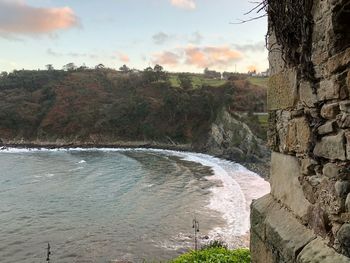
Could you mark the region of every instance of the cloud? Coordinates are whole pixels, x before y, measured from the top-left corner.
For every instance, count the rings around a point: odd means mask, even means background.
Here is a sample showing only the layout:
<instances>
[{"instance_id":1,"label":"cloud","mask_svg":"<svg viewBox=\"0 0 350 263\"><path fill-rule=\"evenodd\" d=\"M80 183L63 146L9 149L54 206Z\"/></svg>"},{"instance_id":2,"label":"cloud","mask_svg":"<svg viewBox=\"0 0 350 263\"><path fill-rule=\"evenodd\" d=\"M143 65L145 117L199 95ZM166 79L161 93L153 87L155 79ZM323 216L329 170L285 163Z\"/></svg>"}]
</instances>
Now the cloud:
<instances>
[{"instance_id":1,"label":"cloud","mask_svg":"<svg viewBox=\"0 0 350 263\"><path fill-rule=\"evenodd\" d=\"M198 46L191 45L179 47L173 50L168 50L158 53L153 54L152 63L157 64L175 66L193 66L198 68L203 69L207 67L216 68L226 68L232 65L243 57L243 56L239 51L232 49L228 46Z\"/></svg>"},{"instance_id":2,"label":"cloud","mask_svg":"<svg viewBox=\"0 0 350 263\"><path fill-rule=\"evenodd\" d=\"M195 0L171 0L171 4L174 6L178 7L179 8L190 10L192 10L196 8L196 5Z\"/></svg>"},{"instance_id":3,"label":"cloud","mask_svg":"<svg viewBox=\"0 0 350 263\"><path fill-rule=\"evenodd\" d=\"M154 57L152 61L155 64L166 65L175 66L179 64L180 62L181 57L179 55L169 51L165 51L161 53L154 54Z\"/></svg>"},{"instance_id":4,"label":"cloud","mask_svg":"<svg viewBox=\"0 0 350 263\"><path fill-rule=\"evenodd\" d=\"M84 53L71 52L67 53L63 53L57 52L50 48L48 49L47 49L46 53L51 56L58 57L65 56L73 58L87 58L94 59L98 58L98 56L94 54Z\"/></svg>"},{"instance_id":5,"label":"cloud","mask_svg":"<svg viewBox=\"0 0 350 263\"><path fill-rule=\"evenodd\" d=\"M0 0L0 36L17 35L31 35L48 34L57 30L66 29L79 25L78 19L73 10L68 7L54 8L39 8L30 6L23 1L15 0Z\"/></svg>"},{"instance_id":6,"label":"cloud","mask_svg":"<svg viewBox=\"0 0 350 263\"><path fill-rule=\"evenodd\" d=\"M165 33L161 32L158 33L152 36L153 42L158 45L164 44L166 42L171 38L171 36Z\"/></svg>"},{"instance_id":7,"label":"cloud","mask_svg":"<svg viewBox=\"0 0 350 263\"><path fill-rule=\"evenodd\" d=\"M212 67L221 68L232 65L233 63L242 58L242 54L235 50L231 49L227 46L210 46L202 47L190 46L185 48L184 53L185 51L185 63L195 66L199 68Z\"/></svg>"},{"instance_id":8,"label":"cloud","mask_svg":"<svg viewBox=\"0 0 350 263\"><path fill-rule=\"evenodd\" d=\"M232 46L236 49L240 51L247 52L247 51L256 52L264 52L266 49L264 40L259 42L247 44L233 44Z\"/></svg>"},{"instance_id":9,"label":"cloud","mask_svg":"<svg viewBox=\"0 0 350 263\"><path fill-rule=\"evenodd\" d=\"M127 63L130 62L130 59L128 55L127 54L120 53L119 52L118 57L121 62Z\"/></svg>"}]
</instances>

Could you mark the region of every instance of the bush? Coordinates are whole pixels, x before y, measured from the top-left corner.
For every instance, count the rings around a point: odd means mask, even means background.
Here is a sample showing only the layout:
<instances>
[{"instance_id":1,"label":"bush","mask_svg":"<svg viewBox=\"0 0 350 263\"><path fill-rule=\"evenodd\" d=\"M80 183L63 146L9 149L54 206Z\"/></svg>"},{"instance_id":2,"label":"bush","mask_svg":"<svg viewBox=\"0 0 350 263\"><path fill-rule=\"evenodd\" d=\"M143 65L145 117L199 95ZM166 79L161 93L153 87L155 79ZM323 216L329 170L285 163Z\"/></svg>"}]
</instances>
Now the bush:
<instances>
[{"instance_id":1,"label":"bush","mask_svg":"<svg viewBox=\"0 0 350 263\"><path fill-rule=\"evenodd\" d=\"M205 262L236 263L249 263L251 258L250 255L250 251L247 249L229 250L225 248L210 248L205 250L193 251L189 252L180 256L172 261L170 263L186 263Z\"/></svg>"},{"instance_id":2,"label":"bush","mask_svg":"<svg viewBox=\"0 0 350 263\"><path fill-rule=\"evenodd\" d=\"M203 246L202 246L201 250L204 250L212 248L223 248L227 249L228 248L226 244L225 243L225 242L217 240L213 240L215 241L211 241L207 244Z\"/></svg>"}]
</instances>

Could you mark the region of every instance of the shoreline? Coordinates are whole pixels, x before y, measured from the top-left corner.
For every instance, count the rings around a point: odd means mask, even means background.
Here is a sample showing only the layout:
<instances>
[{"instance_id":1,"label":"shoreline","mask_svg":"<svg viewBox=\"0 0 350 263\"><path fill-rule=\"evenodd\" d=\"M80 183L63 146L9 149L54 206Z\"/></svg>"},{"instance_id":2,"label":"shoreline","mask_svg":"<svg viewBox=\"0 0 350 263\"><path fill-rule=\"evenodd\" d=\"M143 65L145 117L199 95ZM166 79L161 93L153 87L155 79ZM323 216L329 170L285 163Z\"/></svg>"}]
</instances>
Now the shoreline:
<instances>
[{"instance_id":1,"label":"shoreline","mask_svg":"<svg viewBox=\"0 0 350 263\"><path fill-rule=\"evenodd\" d=\"M211 155L211 154L205 151L196 150L191 144L176 144L164 143L152 141L149 142L145 141L118 141L111 143L95 143L91 142L85 143L81 143L39 142L4 142L6 143L0 141L0 150L4 148L10 148L41 149L76 149L80 148L84 149L91 148L111 148L109 149L118 148L128 148L133 149L137 148L154 149L171 150L188 152L208 154ZM269 162L262 162L240 161L229 159L219 155L213 155L211 156L231 161L240 164L263 178L268 181L269 177L269 172L270 166Z\"/></svg>"}]
</instances>

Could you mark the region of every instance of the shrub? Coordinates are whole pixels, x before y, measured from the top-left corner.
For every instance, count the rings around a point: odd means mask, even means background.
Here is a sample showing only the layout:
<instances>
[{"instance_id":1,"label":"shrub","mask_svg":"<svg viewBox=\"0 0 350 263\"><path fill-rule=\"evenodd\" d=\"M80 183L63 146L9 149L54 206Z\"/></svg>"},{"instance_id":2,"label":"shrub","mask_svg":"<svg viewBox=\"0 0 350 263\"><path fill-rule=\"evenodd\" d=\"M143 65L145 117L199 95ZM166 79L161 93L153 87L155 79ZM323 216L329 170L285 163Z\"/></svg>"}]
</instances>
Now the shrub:
<instances>
[{"instance_id":1,"label":"shrub","mask_svg":"<svg viewBox=\"0 0 350 263\"><path fill-rule=\"evenodd\" d=\"M249 263L251 258L250 255L250 251L247 249L229 250L225 248L210 248L205 250L193 251L189 252L178 257L170 263L185 263L206 262L235 263Z\"/></svg>"},{"instance_id":2,"label":"shrub","mask_svg":"<svg viewBox=\"0 0 350 263\"><path fill-rule=\"evenodd\" d=\"M223 248L227 249L228 248L226 244L225 243L225 242L217 240L212 240L214 241L211 241L207 244L203 246L202 246L201 250L204 250L212 248Z\"/></svg>"}]
</instances>

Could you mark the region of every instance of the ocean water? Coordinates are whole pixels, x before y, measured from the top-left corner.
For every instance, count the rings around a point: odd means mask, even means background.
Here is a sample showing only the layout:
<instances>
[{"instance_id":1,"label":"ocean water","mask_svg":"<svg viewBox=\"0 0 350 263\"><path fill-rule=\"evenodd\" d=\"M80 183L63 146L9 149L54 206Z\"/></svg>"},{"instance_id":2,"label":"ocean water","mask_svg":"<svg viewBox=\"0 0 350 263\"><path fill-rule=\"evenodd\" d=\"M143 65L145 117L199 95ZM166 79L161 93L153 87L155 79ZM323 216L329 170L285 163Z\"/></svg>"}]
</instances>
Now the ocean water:
<instances>
[{"instance_id":1,"label":"ocean water","mask_svg":"<svg viewBox=\"0 0 350 263\"><path fill-rule=\"evenodd\" d=\"M129 260L135 262L168 260L194 247L192 221L195 216L200 224L199 240L200 246L214 239L222 239L231 247L248 246L249 216L249 206L252 200L269 192L269 184L256 174L249 171L240 165L203 154L151 149L85 149L47 150L8 149L0 151L0 262L45 262L47 242L51 245L51 262L111 262L119 260Z\"/></svg>"}]
</instances>

